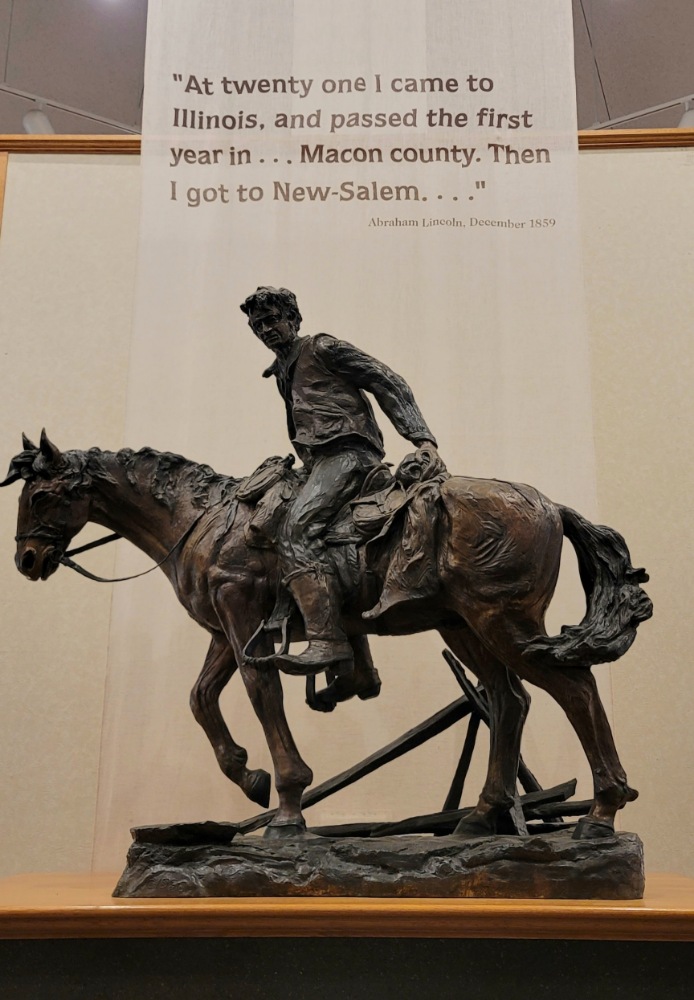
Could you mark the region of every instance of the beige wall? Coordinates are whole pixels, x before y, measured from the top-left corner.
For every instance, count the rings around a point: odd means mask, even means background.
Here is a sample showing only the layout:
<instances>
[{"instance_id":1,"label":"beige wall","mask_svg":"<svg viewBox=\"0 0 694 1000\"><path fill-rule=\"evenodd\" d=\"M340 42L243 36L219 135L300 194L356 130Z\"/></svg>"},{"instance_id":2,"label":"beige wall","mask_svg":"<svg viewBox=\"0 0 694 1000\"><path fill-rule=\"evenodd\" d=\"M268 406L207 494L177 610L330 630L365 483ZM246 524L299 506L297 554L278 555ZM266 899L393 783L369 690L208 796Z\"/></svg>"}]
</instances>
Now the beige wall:
<instances>
[{"instance_id":1,"label":"beige wall","mask_svg":"<svg viewBox=\"0 0 694 1000\"><path fill-rule=\"evenodd\" d=\"M635 563L648 566L656 614L631 652L612 671L615 734L624 763L642 798L629 808L625 825L644 836L649 869L694 873L688 835L693 803L686 778L694 761L694 741L687 724L694 702L686 652L693 631L688 612L688 568L692 554L690 449L692 349L688 323L694 304L690 234L694 221L693 152L657 151L583 153L580 160L586 279L593 358L593 386L600 517L626 534ZM0 403L3 451L7 459L18 450L20 430L37 437L43 421L58 445L120 447L122 440L138 214L138 172L135 158L11 156L0 255L3 381ZM0 583L5 611L0 638L0 757L3 767L0 815L3 871L85 868L90 866L95 815L111 589L61 572L61 581L35 588L18 576L12 563L17 486L0 492ZM538 771L555 751L534 741L527 758ZM114 554L106 550L89 561L97 572L109 574ZM319 752L309 731L297 737L314 755ZM206 746L200 752L209 769L216 767Z\"/></svg>"},{"instance_id":2,"label":"beige wall","mask_svg":"<svg viewBox=\"0 0 694 1000\"><path fill-rule=\"evenodd\" d=\"M51 438L67 447L121 446L137 237L139 170L134 157L10 156L0 252L1 349L3 390L0 394L0 421L3 464L20 449L22 429L36 441L44 422ZM3 871L86 869L91 863L110 605L110 587L97 585L85 589L76 574L61 573L59 586L34 587L13 569L13 552L18 488L0 493L0 586L3 597L0 641L0 755L3 778L0 784L0 837ZM112 569L113 551L93 557L103 575Z\"/></svg>"},{"instance_id":3,"label":"beige wall","mask_svg":"<svg viewBox=\"0 0 694 1000\"><path fill-rule=\"evenodd\" d=\"M622 759L642 797L629 808L624 824L640 833L646 843L648 868L694 874L694 855L690 833L694 820L694 797L690 777L694 761L694 679L691 670L694 635L692 571L694 552L694 438L694 332L692 324L694 301L694 150L582 153L581 170L585 275L593 358L593 388L600 519L619 528L630 542L634 565L646 565L651 577L647 589L656 607L653 621L645 624L632 651L612 669L615 735Z\"/></svg>"}]
</instances>

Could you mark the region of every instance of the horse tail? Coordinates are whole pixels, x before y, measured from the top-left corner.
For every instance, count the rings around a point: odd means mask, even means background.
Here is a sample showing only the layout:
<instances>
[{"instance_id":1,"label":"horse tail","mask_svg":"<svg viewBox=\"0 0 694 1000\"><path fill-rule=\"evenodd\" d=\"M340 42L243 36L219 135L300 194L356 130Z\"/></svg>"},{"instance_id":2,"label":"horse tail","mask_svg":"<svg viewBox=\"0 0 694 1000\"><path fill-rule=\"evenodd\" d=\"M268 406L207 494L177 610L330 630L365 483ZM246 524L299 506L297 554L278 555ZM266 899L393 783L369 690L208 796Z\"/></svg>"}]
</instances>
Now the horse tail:
<instances>
[{"instance_id":1,"label":"horse tail","mask_svg":"<svg viewBox=\"0 0 694 1000\"><path fill-rule=\"evenodd\" d=\"M549 656L556 666L585 667L618 659L629 649L635 638L638 625L652 616L652 603L640 584L649 581L645 569L632 567L626 541L617 531L605 526L594 525L572 509L558 505L565 537L570 540L576 552L580 576L587 602L586 614L578 626L563 626L559 635L539 637L530 641L522 653L546 664Z\"/></svg>"}]
</instances>

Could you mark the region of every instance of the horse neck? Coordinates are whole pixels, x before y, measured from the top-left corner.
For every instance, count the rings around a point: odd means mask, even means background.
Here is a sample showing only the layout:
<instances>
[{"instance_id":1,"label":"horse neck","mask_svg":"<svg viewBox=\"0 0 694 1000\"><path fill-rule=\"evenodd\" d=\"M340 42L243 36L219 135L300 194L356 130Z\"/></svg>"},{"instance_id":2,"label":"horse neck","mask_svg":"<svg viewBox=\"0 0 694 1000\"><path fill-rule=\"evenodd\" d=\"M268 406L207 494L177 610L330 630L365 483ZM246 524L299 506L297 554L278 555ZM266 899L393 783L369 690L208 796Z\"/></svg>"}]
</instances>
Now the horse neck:
<instances>
[{"instance_id":1,"label":"horse neck","mask_svg":"<svg viewBox=\"0 0 694 1000\"><path fill-rule=\"evenodd\" d=\"M147 459L132 462L127 471L115 453L101 452L88 463L92 474L92 500L90 520L116 532L157 561L164 557L181 538L199 515L201 511L193 506L191 494L183 487L170 503L164 504L152 494L152 461Z\"/></svg>"}]
</instances>

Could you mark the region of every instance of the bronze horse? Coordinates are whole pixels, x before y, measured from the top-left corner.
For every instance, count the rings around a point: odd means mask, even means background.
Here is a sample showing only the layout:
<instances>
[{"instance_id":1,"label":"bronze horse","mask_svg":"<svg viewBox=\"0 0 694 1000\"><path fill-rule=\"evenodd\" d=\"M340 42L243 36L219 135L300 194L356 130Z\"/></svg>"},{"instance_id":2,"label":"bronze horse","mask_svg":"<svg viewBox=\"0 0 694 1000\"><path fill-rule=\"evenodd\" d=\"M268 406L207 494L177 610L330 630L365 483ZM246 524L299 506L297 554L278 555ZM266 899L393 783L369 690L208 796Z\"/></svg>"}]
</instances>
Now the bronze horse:
<instances>
[{"instance_id":1,"label":"bronze horse","mask_svg":"<svg viewBox=\"0 0 694 1000\"><path fill-rule=\"evenodd\" d=\"M351 598L344 603L343 624L357 654L356 671L368 677L373 670L364 636L368 633L403 634L437 628L448 647L477 675L487 691L492 719L489 770L478 804L455 831L462 837L494 834L498 818L513 804L523 726L530 702L521 680L545 689L561 706L579 737L595 781L593 807L573 833L578 838L613 835L615 813L638 794L628 786L590 666L619 658L633 642L638 624L652 615L652 604L639 584L648 580L644 570L633 569L624 539L612 529L592 525L574 511L553 503L530 486L453 476L442 485L443 521L437 556L441 584L435 598L392 609L378 621L364 621L361 613L375 603L386 568L376 559ZM18 514L16 566L30 580L47 579L58 567L71 539L91 520L127 538L161 566L187 612L212 635L206 660L191 695L192 712L210 741L222 771L255 802L268 805L270 778L265 771L247 769L247 752L233 741L219 710L220 693L238 667L262 727L273 759L279 807L265 835L278 837L301 836L306 831L300 800L313 775L297 750L284 713L280 675L271 662L244 659L243 652L258 622L273 611L277 581L276 557L272 550L248 547L244 530L253 510L234 497L241 480L219 475L208 467L150 449L112 453L95 449L61 453L42 432L39 448L24 437L24 450L13 459L4 485L24 479ZM544 627L544 616L556 586L563 535L574 544L588 607L582 622L550 638ZM265 637L263 653L272 655L273 645Z\"/></svg>"}]
</instances>

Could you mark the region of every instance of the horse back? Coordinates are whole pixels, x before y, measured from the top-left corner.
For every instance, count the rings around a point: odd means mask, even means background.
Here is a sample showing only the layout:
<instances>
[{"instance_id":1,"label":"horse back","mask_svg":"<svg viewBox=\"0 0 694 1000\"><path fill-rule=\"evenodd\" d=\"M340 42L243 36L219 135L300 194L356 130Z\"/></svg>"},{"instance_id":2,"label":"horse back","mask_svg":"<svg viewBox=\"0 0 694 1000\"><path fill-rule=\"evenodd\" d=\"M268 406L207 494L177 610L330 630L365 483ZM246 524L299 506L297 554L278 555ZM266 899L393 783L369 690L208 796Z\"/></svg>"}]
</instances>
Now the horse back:
<instances>
[{"instance_id":1,"label":"horse back","mask_svg":"<svg viewBox=\"0 0 694 1000\"><path fill-rule=\"evenodd\" d=\"M504 481L453 477L442 483L441 495L447 522L441 549L441 567L444 580L453 581L470 597L495 602L502 600L523 602L531 597L532 603L546 606L554 590L558 573L563 534L561 518L556 505L533 487Z\"/></svg>"}]
</instances>

